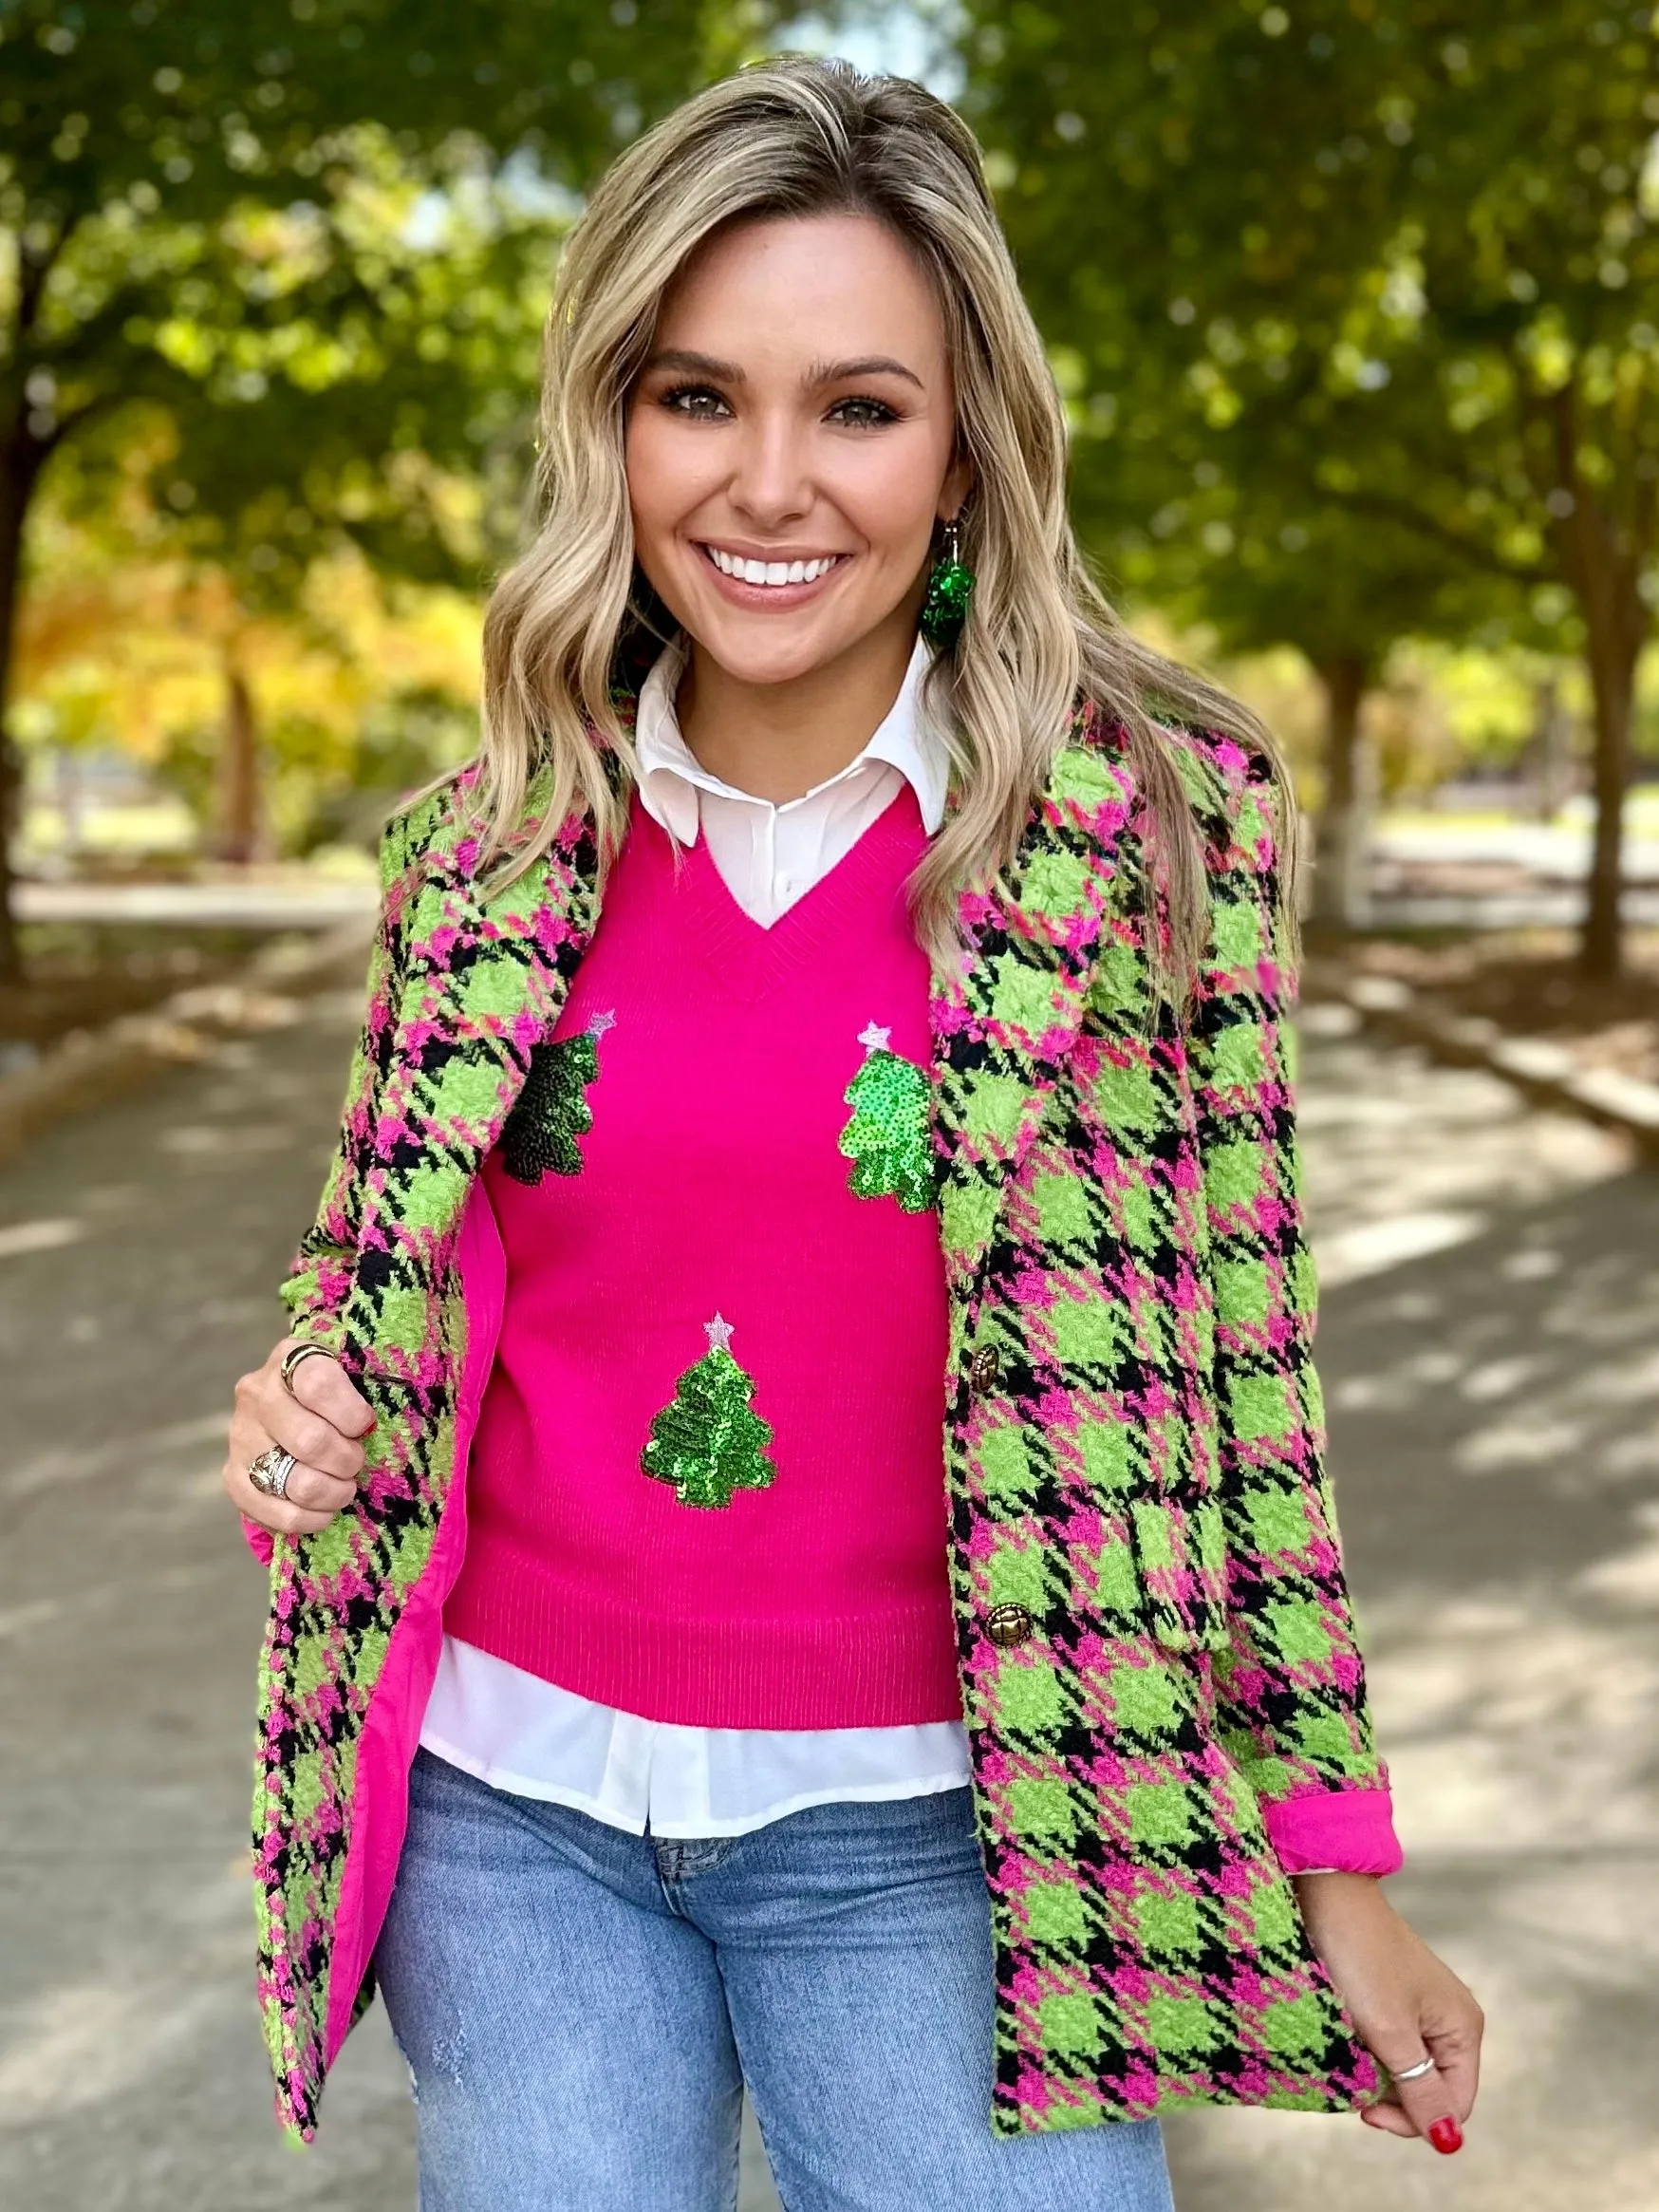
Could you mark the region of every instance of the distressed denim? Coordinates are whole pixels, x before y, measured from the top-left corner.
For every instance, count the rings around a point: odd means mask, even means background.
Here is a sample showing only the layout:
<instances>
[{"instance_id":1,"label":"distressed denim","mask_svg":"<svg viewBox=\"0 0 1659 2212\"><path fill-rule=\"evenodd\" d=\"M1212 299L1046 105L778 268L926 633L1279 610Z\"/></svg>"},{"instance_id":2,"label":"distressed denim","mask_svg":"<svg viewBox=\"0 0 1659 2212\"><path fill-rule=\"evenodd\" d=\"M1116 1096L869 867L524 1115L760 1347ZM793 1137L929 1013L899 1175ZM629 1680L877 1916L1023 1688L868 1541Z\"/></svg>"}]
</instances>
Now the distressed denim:
<instances>
[{"instance_id":1,"label":"distressed denim","mask_svg":"<svg viewBox=\"0 0 1659 2212\"><path fill-rule=\"evenodd\" d=\"M422 1750L413 1766L409 1828L376 1966L394 2031L412 2072L418 2113L420 2212L734 2212L742 2088L747 2084L786 2212L1173 2212L1161 2139L1152 2121L1007 2140L990 2131L993 1983L987 1896L965 1788L908 1800L815 1806L736 1838L684 1842L633 1836L569 1809L496 1790Z\"/></svg>"}]
</instances>

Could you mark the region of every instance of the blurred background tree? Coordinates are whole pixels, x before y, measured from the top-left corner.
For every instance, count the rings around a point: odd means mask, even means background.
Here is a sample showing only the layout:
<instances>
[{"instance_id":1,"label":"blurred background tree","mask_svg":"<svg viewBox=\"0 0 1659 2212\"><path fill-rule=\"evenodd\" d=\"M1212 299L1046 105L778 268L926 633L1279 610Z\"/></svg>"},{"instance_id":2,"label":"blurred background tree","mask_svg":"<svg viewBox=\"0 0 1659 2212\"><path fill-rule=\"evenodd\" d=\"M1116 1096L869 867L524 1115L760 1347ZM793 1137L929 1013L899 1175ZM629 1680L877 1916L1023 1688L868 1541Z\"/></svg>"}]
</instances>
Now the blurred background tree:
<instances>
[{"instance_id":1,"label":"blurred background tree","mask_svg":"<svg viewBox=\"0 0 1659 2212\"><path fill-rule=\"evenodd\" d=\"M1594 724L1600 806L1585 957L1606 969L1619 954L1619 801L1631 775L1632 671L1649 627L1654 490L1654 37L1646 12L1567 0L1551 11L1430 0L1209 0L1092 10L1077 0L843 0L802 19L768 0L618 0L588 12L562 0L450 14L419 0L141 0L106 9L0 0L0 807L15 823L20 740L35 765L27 850L49 867L74 796L130 761L190 802L171 837L231 861L358 840L382 806L472 742L481 590L519 532L541 319L559 242L593 174L642 123L748 53L801 43L925 74L972 116L1072 418L1077 523L1137 619L1179 650L1215 655L1286 733L1318 819L1317 919L1362 925L1368 882L1393 896L1367 844L1370 797L1532 767L1544 818L1575 778L1575 731ZM1637 703L1648 745L1659 735L1658 655ZM0 975L16 956L0 872Z\"/></svg>"},{"instance_id":2,"label":"blurred background tree","mask_svg":"<svg viewBox=\"0 0 1659 2212\"><path fill-rule=\"evenodd\" d=\"M6 715L29 513L55 456L74 444L116 461L140 422L164 417L154 510L176 520L174 546L254 621L296 605L312 567L347 539L389 572L476 576L488 548L491 512L512 497L493 464L528 412L553 246L586 182L641 125L728 64L758 8L724 10L686 0L477 0L463 9L419 0L144 0L125 7L11 0L0 12L0 981L19 968L8 859L21 777ZM225 662L230 761L220 828L225 850L247 849L257 815L252 691L229 644Z\"/></svg>"},{"instance_id":3,"label":"blurred background tree","mask_svg":"<svg viewBox=\"0 0 1659 2212\"><path fill-rule=\"evenodd\" d=\"M16 627L14 723L26 748L51 756L53 795L65 859L86 865L84 834L107 817L86 812L88 779L115 756L155 789L148 834L169 839L166 793L178 799L214 854L240 857L371 841L377 814L467 749L477 680L477 592L406 579L407 563L381 570L346 536L276 576L247 559L262 539L215 558L211 532L154 499L155 485L176 482L172 423L159 416L107 452L91 434L61 454L31 516L28 578Z\"/></svg>"},{"instance_id":4,"label":"blurred background tree","mask_svg":"<svg viewBox=\"0 0 1659 2212\"><path fill-rule=\"evenodd\" d=\"M1454 630L1577 650L1586 664L1594 706L1595 833L1580 957L1591 974L1611 976L1621 963L1621 839L1638 656L1652 628L1659 460L1659 168L1650 152L1659 116L1659 39L1651 8L1616 0L1196 0L1100 10L1090 0L966 0L955 15L966 108L990 149L1001 209L1035 310L1069 375L1078 427L1078 498L1108 561L1211 612L1232 637L1302 643L1327 680L1334 750L1328 802L1341 815L1353 701L1391 633ZM1339 820L1329 825L1324 910L1342 914L1348 868Z\"/></svg>"}]
</instances>

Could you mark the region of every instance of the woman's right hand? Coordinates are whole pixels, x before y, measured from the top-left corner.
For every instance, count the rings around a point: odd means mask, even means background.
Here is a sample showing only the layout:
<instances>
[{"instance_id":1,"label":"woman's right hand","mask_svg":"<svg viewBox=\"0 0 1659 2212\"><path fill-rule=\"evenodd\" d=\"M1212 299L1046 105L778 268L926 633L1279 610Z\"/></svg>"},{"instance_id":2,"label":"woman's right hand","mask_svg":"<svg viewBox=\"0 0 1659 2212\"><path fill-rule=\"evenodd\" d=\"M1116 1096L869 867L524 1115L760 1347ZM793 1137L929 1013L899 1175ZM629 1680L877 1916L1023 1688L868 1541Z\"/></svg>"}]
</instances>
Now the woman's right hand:
<instances>
[{"instance_id":1,"label":"woman's right hand","mask_svg":"<svg viewBox=\"0 0 1659 2212\"><path fill-rule=\"evenodd\" d=\"M261 1368L241 1378L236 1386L222 1483L232 1501L246 1517L270 1530L290 1535L312 1534L323 1528L352 1501L364 1462L363 1439L374 1424L374 1415L336 1359L316 1354L297 1362L290 1372L291 1390L281 1381L281 1363L294 1340L278 1343ZM250 1465L273 1444L295 1458L283 1499L265 1494L249 1480Z\"/></svg>"}]
</instances>

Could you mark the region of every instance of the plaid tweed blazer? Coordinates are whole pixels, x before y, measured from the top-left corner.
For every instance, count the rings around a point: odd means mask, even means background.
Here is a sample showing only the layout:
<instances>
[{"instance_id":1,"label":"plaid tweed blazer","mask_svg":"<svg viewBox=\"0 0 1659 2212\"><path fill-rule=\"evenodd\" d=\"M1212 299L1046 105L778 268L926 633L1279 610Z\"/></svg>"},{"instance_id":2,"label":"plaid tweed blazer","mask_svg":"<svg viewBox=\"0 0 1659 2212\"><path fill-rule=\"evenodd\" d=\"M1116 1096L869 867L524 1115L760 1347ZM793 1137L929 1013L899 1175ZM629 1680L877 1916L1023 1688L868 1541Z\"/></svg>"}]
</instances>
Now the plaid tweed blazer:
<instances>
[{"instance_id":1,"label":"plaid tweed blazer","mask_svg":"<svg viewBox=\"0 0 1659 2212\"><path fill-rule=\"evenodd\" d=\"M1382 1789L1321 1457L1321 1402L1310 1354L1315 1295L1303 1230L1283 1025L1291 984L1275 934L1276 845L1267 765L1223 737L1169 732L1205 838L1212 935L1195 1003L1178 1017L1156 1003L1146 962L1136 794L1113 729L1082 702L1004 878L960 902L970 958L934 982L932 1097L951 1325L941 1403L951 1582L997 1972L992 2127L1009 2134L1144 2116L1194 2101L1347 2109L1382 2084L1313 1950L1268 1831L1275 1810L1307 1793ZM343 1938L343 1918L366 1909L350 1860L367 1820L357 1754L392 1683L454 1479L456 1384L466 1327L454 1265L461 1210L596 926L596 855L589 819L572 816L539 864L503 891L480 890L461 778L392 821L382 847L383 909L337 1157L285 1292L295 1330L339 1352L379 1416L357 1504L317 1536L274 1543L254 1823L262 2007L283 2119L308 2138L333 2051L373 1990L334 1988L337 1953L366 1960L376 1927Z\"/></svg>"}]
</instances>

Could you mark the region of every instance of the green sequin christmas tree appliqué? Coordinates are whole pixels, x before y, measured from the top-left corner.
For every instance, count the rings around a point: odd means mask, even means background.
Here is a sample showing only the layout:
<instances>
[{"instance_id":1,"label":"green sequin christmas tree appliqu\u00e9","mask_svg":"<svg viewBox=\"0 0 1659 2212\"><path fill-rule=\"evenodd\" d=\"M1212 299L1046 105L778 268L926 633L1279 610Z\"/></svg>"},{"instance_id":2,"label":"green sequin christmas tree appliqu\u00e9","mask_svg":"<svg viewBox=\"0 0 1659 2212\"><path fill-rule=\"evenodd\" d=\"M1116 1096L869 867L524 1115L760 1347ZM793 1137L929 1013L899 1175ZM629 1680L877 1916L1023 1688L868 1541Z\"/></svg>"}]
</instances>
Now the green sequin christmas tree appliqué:
<instances>
[{"instance_id":1,"label":"green sequin christmas tree appliqu\u00e9","mask_svg":"<svg viewBox=\"0 0 1659 2212\"><path fill-rule=\"evenodd\" d=\"M598 1077L597 1040L615 1022L613 1013L596 1014L586 1031L552 1043L532 1047L525 1083L504 1126L501 1140L502 1164L508 1175L533 1187L545 1172L574 1176L584 1164L577 1139L590 1131L593 1117L584 1093Z\"/></svg>"},{"instance_id":2,"label":"green sequin christmas tree appliqu\u00e9","mask_svg":"<svg viewBox=\"0 0 1659 2212\"><path fill-rule=\"evenodd\" d=\"M709 1347L703 1358L680 1377L673 1400L655 1416L640 1462L645 1474L674 1486L680 1504L701 1508L725 1508L738 1489L761 1489L772 1485L776 1471L765 1455L774 1432L748 1404L755 1384L728 1349L733 1327L718 1314L705 1326Z\"/></svg>"},{"instance_id":3,"label":"green sequin christmas tree appliqu\u00e9","mask_svg":"<svg viewBox=\"0 0 1659 2212\"><path fill-rule=\"evenodd\" d=\"M930 1082L926 1071L888 1049L890 1031L872 1022L859 1038L867 1056L843 1097L853 1110L840 1136L838 1149L854 1162L848 1183L855 1196L873 1198L894 1195L904 1211L920 1212L935 1205L938 1188L938 1166L930 1136Z\"/></svg>"}]
</instances>

